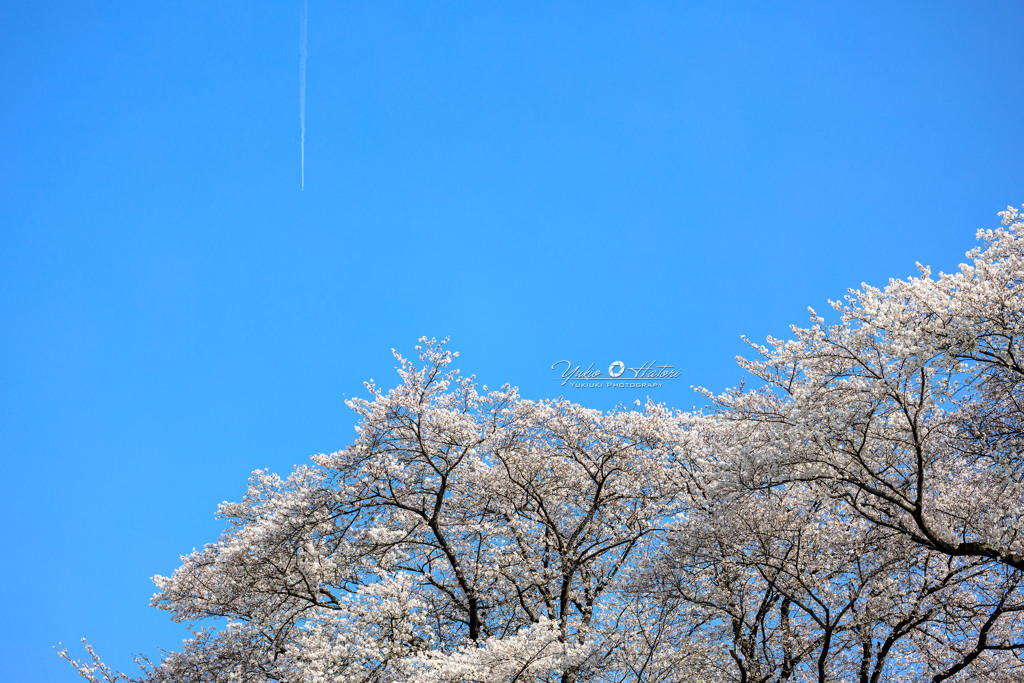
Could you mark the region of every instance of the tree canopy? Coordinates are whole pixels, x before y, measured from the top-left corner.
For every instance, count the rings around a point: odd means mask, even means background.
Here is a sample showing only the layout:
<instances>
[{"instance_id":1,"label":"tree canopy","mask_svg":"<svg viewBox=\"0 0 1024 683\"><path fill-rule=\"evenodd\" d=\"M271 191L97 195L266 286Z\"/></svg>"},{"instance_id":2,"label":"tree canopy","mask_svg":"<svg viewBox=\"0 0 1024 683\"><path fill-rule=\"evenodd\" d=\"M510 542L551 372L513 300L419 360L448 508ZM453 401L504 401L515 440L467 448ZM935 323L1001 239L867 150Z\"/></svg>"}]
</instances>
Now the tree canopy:
<instances>
[{"instance_id":1,"label":"tree canopy","mask_svg":"<svg viewBox=\"0 0 1024 683\"><path fill-rule=\"evenodd\" d=\"M792 338L751 345L754 357L740 360L752 381L723 393L705 392L710 408L686 413L654 403L602 413L564 400L524 400L511 385L489 390L460 375L444 342L423 340L415 360L397 356L400 384L386 391L368 382L369 398L348 401L359 417L358 437L344 450L316 456L285 479L257 470L242 501L219 507L226 526L219 540L189 554L170 577L157 576L153 604L193 630L182 649L155 662L142 658L135 678L106 667L90 648L88 662L64 655L89 681L479 682L900 681L1019 681L1024 675L1024 430L1024 219L1012 206L1002 213L1003 227L978 233L981 243L956 273L933 276L929 270L879 289L864 285L834 304L833 323L812 311L810 327L792 329Z\"/></svg>"}]
</instances>

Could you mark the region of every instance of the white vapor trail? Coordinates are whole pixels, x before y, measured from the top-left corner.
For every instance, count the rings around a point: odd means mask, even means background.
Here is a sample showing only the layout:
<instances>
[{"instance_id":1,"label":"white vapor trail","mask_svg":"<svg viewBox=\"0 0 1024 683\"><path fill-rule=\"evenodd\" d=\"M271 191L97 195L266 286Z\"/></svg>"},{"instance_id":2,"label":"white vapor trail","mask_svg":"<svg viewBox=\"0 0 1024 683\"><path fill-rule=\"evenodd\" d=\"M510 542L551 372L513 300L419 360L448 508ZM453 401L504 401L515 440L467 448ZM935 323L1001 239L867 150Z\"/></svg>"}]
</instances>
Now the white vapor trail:
<instances>
[{"instance_id":1,"label":"white vapor trail","mask_svg":"<svg viewBox=\"0 0 1024 683\"><path fill-rule=\"evenodd\" d=\"M301 187L304 191L304 157L305 135L306 130L305 121L306 77L307 49L308 0L303 0L301 20L300 45L300 118L301 138L300 142L301 156Z\"/></svg>"}]
</instances>

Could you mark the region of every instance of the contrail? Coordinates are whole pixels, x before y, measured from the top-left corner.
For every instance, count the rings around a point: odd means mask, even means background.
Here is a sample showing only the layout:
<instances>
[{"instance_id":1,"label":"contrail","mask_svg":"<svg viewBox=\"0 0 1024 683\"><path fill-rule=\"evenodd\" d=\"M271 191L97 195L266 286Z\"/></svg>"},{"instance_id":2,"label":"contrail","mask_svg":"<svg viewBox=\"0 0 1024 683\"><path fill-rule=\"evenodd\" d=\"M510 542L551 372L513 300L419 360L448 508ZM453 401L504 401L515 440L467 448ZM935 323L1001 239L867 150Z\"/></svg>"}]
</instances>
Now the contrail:
<instances>
[{"instance_id":1,"label":"contrail","mask_svg":"<svg viewBox=\"0 0 1024 683\"><path fill-rule=\"evenodd\" d=\"M306 76L307 50L307 33L308 13L307 0L303 0L301 20L300 43L300 117L301 139L300 143L301 155L301 187L304 191L304 156L305 134L306 129L305 124Z\"/></svg>"}]
</instances>

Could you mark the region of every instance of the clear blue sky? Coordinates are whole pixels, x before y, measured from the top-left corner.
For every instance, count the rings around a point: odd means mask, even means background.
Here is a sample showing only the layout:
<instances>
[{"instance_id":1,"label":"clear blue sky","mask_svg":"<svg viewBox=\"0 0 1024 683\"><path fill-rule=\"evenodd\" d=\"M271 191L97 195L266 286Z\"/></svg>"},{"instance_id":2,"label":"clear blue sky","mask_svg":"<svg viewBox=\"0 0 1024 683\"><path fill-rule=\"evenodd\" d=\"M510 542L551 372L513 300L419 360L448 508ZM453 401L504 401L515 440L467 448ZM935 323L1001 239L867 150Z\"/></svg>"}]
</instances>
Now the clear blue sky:
<instances>
[{"instance_id":1,"label":"clear blue sky","mask_svg":"<svg viewBox=\"0 0 1024 683\"><path fill-rule=\"evenodd\" d=\"M1024 7L1021 3L362 3L309 0L305 191L300 191L299 50L301 2L224 2L2 2L0 21L0 435L3 473L0 581L3 679L14 681L79 681L50 647L88 636L109 663L128 668L131 653L178 647L184 630L148 605L152 574L173 572L179 554L217 538L216 504L239 498L251 469L286 471L312 454L344 448L354 432L344 396L363 395L363 380L395 383L390 347L409 352L419 335L451 337L462 368L490 385L510 381L532 399L560 395L601 409L648 396L682 408L698 402L690 384L721 390L739 381L740 337L779 336L852 286L913 275L915 260L950 271L1007 204L1024 202L1024 59L1020 58ZM683 370L680 380L654 391L562 388L549 366L562 358L603 368L612 361L670 363Z\"/></svg>"}]
</instances>

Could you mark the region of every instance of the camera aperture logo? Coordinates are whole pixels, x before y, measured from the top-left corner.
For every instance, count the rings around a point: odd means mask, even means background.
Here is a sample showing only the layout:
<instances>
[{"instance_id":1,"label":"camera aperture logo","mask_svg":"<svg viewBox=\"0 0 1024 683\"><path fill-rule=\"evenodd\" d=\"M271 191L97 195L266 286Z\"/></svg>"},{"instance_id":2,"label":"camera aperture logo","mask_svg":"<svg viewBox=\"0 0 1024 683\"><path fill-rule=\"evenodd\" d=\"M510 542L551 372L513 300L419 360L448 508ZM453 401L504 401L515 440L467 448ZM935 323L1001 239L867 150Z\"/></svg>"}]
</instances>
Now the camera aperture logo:
<instances>
[{"instance_id":1,"label":"camera aperture logo","mask_svg":"<svg viewBox=\"0 0 1024 683\"><path fill-rule=\"evenodd\" d=\"M664 386L665 382L678 379L683 372L670 364L659 364L655 361L649 361L637 367L628 367L622 360L615 360L607 368L606 374L592 362L585 370L580 363L574 366L570 360L559 360L552 364L551 369L560 372L561 385L576 388L659 388Z\"/></svg>"}]
</instances>

